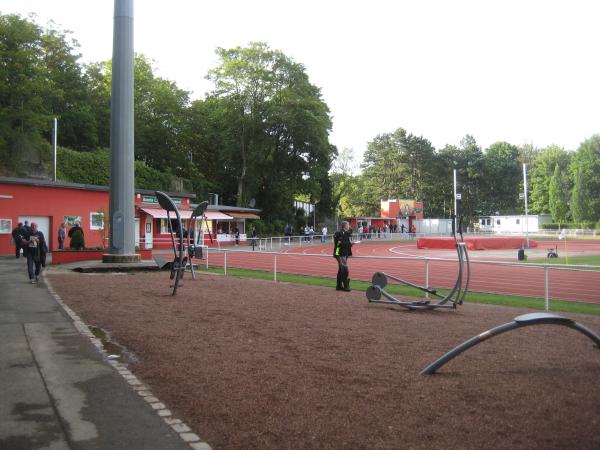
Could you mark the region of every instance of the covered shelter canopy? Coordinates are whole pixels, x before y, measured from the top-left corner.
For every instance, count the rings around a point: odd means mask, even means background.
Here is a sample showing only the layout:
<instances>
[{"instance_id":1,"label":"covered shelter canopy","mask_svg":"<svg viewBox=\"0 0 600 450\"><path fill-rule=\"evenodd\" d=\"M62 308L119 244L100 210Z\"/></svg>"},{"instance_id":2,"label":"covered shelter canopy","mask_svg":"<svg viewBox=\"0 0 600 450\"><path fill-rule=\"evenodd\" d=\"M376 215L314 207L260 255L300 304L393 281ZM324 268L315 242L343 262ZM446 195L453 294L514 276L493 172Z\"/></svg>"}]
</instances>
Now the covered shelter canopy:
<instances>
[{"instance_id":1,"label":"covered shelter canopy","mask_svg":"<svg viewBox=\"0 0 600 450\"><path fill-rule=\"evenodd\" d=\"M228 215L235 219L259 219L261 218L257 215L253 213L247 212L233 212L227 211Z\"/></svg>"},{"instance_id":2,"label":"covered shelter canopy","mask_svg":"<svg viewBox=\"0 0 600 450\"><path fill-rule=\"evenodd\" d=\"M140 210L150 215L154 218L163 219L167 219L167 210L160 208L140 208ZM208 220L233 220L232 216L224 214L218 211L205 211L205 215ZM192 210L187 210L179 209L179 212L182 219L190 219L192 214ZM171 214L171 218L173 218L175 214Z\"/></svg>"}]
</instances>

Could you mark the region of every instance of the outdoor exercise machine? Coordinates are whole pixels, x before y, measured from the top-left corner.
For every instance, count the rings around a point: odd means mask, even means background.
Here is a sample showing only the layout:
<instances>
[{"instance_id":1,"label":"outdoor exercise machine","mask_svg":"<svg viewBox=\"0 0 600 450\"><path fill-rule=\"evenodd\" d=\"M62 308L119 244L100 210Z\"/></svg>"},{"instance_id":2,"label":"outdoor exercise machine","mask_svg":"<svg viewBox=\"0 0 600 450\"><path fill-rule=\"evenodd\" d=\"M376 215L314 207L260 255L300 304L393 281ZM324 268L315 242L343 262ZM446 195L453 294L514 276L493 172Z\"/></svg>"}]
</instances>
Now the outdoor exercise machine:
<instances>
[{"instance_id":1,"label":"outdoor exercise machine","mask_svg":"<svg viewBox=\"0 0 600 450\"><path fill-rule=\"evenodd\" d=\"M547 313L531 313L516 317L513 321L491 329L471 338L453 349L425 368L421 373L430 375L435 373L438 369L458 355L472 347L490 338L511 330L527 326L544 324L561 325L577 330L588 337L595 342L596 346L600 349L600 336L584 326L571 319L553 314Z\"/></svg>"},{"instance_id":2,"label":"outdoor exercise machine","mask_svg":"<svg viewBox=\"0 0 600 450\"><path fill-rule=\"evenodd\" d=\"M551 248L547 248L547 258L558 258L557 244L555 246Z\"/></svg>"},{"instance_id":3,"label":"outdoor exercise machine","mask_svg":"<svg viewBox=\"0 0 600 450\"><path fill-rule=\"evenodd\" d=\"M449 308L456 309L457 305L462 305L464 299L468 291L470 279L470 263L467 249L462 232L462 216L459 221L459 225L460 243L457 238L455 227L455 218L453 215L452 220L452 233L455 243L458 259L458 273L456 281L453 287L447 295L438 294L436 290L428 287L418 285L388 274L381 272L376 272L372 278L372 286L367 287L366 294L367 298L370 303L379 303L397 305L410 310L416 310L444 308ZM384 289L388 282L388 278L402 284L412 287L436 297L437 301L425 300L413 300L409 301L397 299L387 292Z\"/></svg>"},{"instance_id":4,"label":"outdoor exercise machine","mask_svg":"<svg viewBox=\"0 0 600 450\"><path fill-rule=\"evenodd\" d=\"M179 284L179 280L182 279L185 272L188 267L192 274L192 278L195 279L195 274L192 259L193 257L202 258L202 247L197 245L194 241L194 232L197 219L206 220L204 213L208 205L207 201L201 202L193 211L190 219L189 228L187 235L187 246L184 234L184 228L180 213L177 207L171 198L166 194L160 191L155 191L160 206L167 211L167 216L168 229L170 234L174 258L171 264L170 279L174 280L172 295L175 295ZM177 225L176 230L173 230L171 219L176 220ZM170 217L173 212L174 218ZM212 243L212 236L209 235Z\"/></svg>"}]
</instances>

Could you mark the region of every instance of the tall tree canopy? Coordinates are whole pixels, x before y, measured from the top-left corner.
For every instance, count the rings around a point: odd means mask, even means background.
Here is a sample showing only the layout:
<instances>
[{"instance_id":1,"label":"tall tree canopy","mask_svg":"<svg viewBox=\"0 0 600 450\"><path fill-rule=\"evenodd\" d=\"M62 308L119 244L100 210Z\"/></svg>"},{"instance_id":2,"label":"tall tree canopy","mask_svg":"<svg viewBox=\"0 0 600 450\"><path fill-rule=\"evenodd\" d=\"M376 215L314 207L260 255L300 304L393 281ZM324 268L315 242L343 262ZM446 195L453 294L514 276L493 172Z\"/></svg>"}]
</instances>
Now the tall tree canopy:
<instances>
[{"instance_id":1,"label":"tall tree canopy","mask_svg":"<svg viewBox=\"0 0 600 450\"><path fill-rule=\"evenodd\" d=\"M222 115L231 134L221 149L237 182L235 197L237 205L246 205L250 197L256 198L268 217L277 214L282 208L291 209L288 203L294 194L305 193L310 194L313 202L324 202L321 188L328 177L328 172L337 149L328 142L328 133L332 126L328 108L321 98L320 90L310 83L304 67L279 51L270 49L265 43L255 42L246 47L238 47L231 49L217 48L217 54L221 60L218 66L209 72L209 77L215 84L215 89L211 96L221 100Z\"/></svg>"},{"instance_id":2,"label":"tall tree canopy","mask_svg":"<svg viewBox=\"0 0 600 450\"><path fill-rule=\"evenodd\" d=\"M546 214L551 213L549 189L551 180L555 173L556 166L559 166L559 172L563 173L567 171L570 160L570 154L561 147L552 145L541 150L532 161L529 167L529 180L530 188L529 205L532 213L541 214ZM568 197L569 188L566 193Z\"/></svg>"},{"instance_id":3,"label":"tall tree canopy","mask_svg":"<svg viewBox=\"0 0 600 450\"><path fill-rule=\"evenodd\" d=\"M582 143L573 157L570 169L574 180L574 185L572 195L571 204L573 219L577 222L594 222L600 220L600 135L595 135Z\"/></svg>"},{"instance_id":4,"label":"tall tree canopy","mask_svg":"<svg viewBox=\"0 0 600 450\"><path fill-rule=\"evenodd\" d=\"M36 24L17 15L0 15L0 100L0 158L10 167L16 170L22 158L41 161L43 151L47 150L52 118L57 116L63 123L63 138L65 143L84 141L85 145L92 146L96 144L93 121L89 121L90 107L87 102L85 81L78 63L79 55L75 53L76 42L68 38L67 34L50 28L44 29Z\"/></svg>"},{"instance_id":5,"label":"tall tree canopy","mask_svg":"<svg viewBox=\"0 0 600 450\"><path fill-rule=\"evenodd\" d=\"M489 214L499 210L505 214L519 213L525 209L517 205L517 201L519 197L519 193L523 188L522 166L518 161L519 152L517 147L506 142L498 142L491 145L486 151L484 155L483 187L485 194L481 198L481 208L484 213Z\"/></svg>"}]
</instances>

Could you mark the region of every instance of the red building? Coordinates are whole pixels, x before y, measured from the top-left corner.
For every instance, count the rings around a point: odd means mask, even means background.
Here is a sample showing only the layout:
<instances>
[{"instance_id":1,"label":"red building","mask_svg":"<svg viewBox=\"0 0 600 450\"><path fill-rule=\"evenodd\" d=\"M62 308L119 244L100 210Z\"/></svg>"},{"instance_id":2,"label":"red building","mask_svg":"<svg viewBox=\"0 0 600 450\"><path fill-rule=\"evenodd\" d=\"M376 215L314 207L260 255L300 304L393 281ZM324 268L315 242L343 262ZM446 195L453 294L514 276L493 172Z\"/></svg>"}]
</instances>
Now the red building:
<instances>
[{"instance_id":1,"label":"red building","mask_svg":"<svg viewBox=\"0 0 600 450\"><path fill-rule=\"evenodd\" d=\"M58 228L61 223L66 223L70 226L79 221L84 232L86 247L107 247L108 231L104 224L109 216L109 187L42 180L0 177L0 255L10 255L15 253L11 233L20 221L36 222L46 237L50 251L58 249ZM158 248L170 248L171 244L166 211L160 208L153 191L137 189L135 195L135 232L136 246L147 249ZM215 241L212 245L225 245L234 243L234 229L239 229L241 242L246 240L245 228L247 219L259 219L259 210L222 205L210 205L205 213L207 220L197 224L196 236L204 237L204 244L211 245L208 236L209 232ZM169 193L178 207L186 229L193 209L191 201L196 195L187 193Z\"/></svg>"},{"instance_id":2,"label":"red building","mask_svg":"<svg viewBox=\"0 0 600 450\"><path fill-rule=\"evenodd\" d=\"M380 205L380 217L354 217L348 219L352 228L355 230L360 226L367 227L372 227L376 230L385 226L397 226L399 229L403 224L407 230L411 230L415 219L423 219L423 205L422 201L401 199L391 199L389 200L381 200Z\"/></svg>"}]
</instances>

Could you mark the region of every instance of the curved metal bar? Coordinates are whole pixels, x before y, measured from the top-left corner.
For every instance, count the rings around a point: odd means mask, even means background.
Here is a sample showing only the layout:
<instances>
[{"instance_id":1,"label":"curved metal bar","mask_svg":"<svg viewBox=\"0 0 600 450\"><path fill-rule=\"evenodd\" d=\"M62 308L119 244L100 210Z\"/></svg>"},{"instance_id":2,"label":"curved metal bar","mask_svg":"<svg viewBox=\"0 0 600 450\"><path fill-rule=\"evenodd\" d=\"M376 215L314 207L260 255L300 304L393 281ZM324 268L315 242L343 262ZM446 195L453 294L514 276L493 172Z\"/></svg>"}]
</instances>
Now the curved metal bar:
<instances>
[{"instance_id":1,"label":"curved metal bar","mask_svg":"<svg viewBox=\"0 0 600 450\"><path fill-rule=\"evenodd\" d=\"M191 236L195 236L195 230L198 217L200 217L200 221L204 217L204 213L208 205L208 201L202 201L193 211L190 220L188 228L187 238L188 244L188 259L190 267L190 271L192 275L192 279L196 279L195 275L194 266L192 259L194 255L195 245L194 238Z\"/></svg>"},{"instance_id":2,"label":"curved metal bar","mask_svg":"<svg viewBox=\"0 0 600 450\"><path fill-rule=\"evenodd\" d=\"M468 291L470 283L470 262L468 252L465 243L461 243L462 250L464 254L466 262L467 271L467 275L466 279L465 288L462 294L458 300L457 303L461 306L465 297Z\"/></svg>"},{"instance_id":3,"label":"curved metal bar","mask_svg":"<svg viewBox=\"0 0 600 450\"><path fill-rule=\"evenodd\" d=\"M577 330L595 342L596 346L600 349L600 337L595 333L586 327L568 318L548 313L532 313L516 317L513 322L507 323L486 331L469 339L445 354L424 369L420 374L433 374L440 368L455 357L472 347L492 337L514 329L526 326L545 324L562 325Z\"/></svg>"},{"instance_id":4,"label":"curved metal bar","mask_svg":"<svg viewBox=\"0 0 600 450\"><path fill-rule=\"evenodd\" d=\"M423 286L417 285L407 281L385 273L386 272L377 272L373 275L373 279L374 279L377 274L381 274L386 277L394 280L405 285L427 292L440 298L444 298L444 296L436 293L438 291L427 288ZM373 284L383 288L387 283L382 286L373 280L372 280Z\"/></svg>"},{"instance_id":5,"label":"curved metal bar","mask_svg":"<svg viewBox=\"0 0 600 450\"><path fill-rule=\"evenodd\" d=\"M175 281L172 296L176 295L176 293L180 278L182 278L185 269L184 264L184 251L185 243L183 233L183 226L180 214L174 202L166 193L159 191L155 191L156 196L160 206L167 211L168 228L171 236L172 246L174 254L174 259L171 271L171 278L174 274ZM175 238L171 223L171 219L170 215L171 211L175 213L178 226L177 232L179 241L177 246L175 242Z\"/></svg>"}]
</instances>

